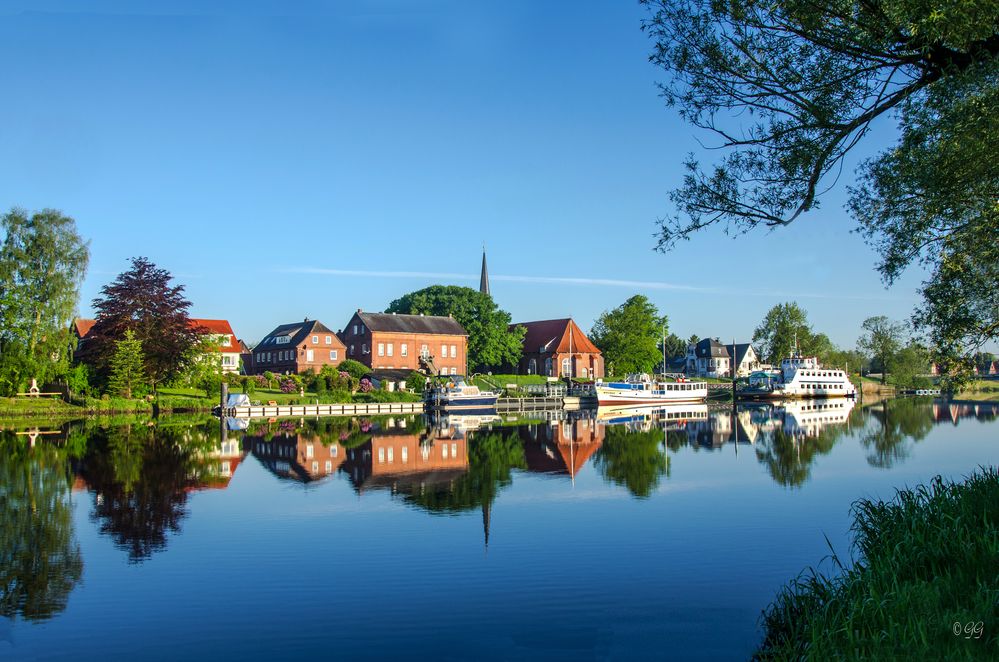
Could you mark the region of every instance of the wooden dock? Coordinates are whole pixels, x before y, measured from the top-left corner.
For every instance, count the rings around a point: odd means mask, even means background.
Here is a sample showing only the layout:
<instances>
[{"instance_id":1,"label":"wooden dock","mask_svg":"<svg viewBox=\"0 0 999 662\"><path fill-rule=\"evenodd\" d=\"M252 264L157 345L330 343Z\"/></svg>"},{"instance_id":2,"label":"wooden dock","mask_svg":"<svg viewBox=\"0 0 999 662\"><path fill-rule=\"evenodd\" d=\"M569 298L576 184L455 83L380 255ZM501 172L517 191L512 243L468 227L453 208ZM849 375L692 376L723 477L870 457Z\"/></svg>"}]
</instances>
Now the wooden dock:
<instances>
[{"instance_id":1,"label":"wooden dock","mask_svg":"<svg viewBox=\"0 0 999 662\"><path fill-rule=\"evenodd\" d=\"M221 408L221 417L244 418L263 418L317 416L344 416L378 414L400 414L423 413L425 405L421 402L407 402L403 403L369 403L347 404L291 405L262 405Z\"/></svg>"}]
</instances>

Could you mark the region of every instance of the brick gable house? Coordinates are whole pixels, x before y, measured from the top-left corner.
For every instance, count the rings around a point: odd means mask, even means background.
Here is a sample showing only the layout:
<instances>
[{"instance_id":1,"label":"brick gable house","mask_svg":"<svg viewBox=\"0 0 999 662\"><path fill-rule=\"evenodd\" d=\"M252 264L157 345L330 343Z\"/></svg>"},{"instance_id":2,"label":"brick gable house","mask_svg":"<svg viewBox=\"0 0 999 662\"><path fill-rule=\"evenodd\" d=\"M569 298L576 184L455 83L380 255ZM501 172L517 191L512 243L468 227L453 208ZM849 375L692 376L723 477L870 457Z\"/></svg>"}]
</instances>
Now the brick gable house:
<instances>
[{"instance_id":1,"label":"brick gable house","mask_svg":"<svg viewBox=\"0 0 999 662\"><path fill-rule=\"evenodd\" d=\"M325 365L338 366L345 358L345 348L339 336L319 321L306 319L301 322L280 325L263 338L252 350L252 365L246 367L248 374L260 374L267 372L287 374L303 372L310 369L318 373Z\"/></svg>"},{"instance_id":2,"label":"brick gable house","mask_svg":"<svg viewBox=\"0 0 999 662\"><path fill-rule=\"evenodd\" d=\"M523 355L517 367L518 374L538 374L553 377L577 377L587 379L600 379L604 377L604 362L600 351L570 317L566 319L548 320L528 322L510 325L511 330L521 325L527 329L523 343Z\"/></svg>"},{"instance_id":3,"label":"brick gable house","mask_svg":"<svg viewBox=\"0 0 999 662\"><path fill-rule=\"evenodd\" d=\"M359 309L352 317L342 331L341 337L346 348L346 357L360 362L374 370L419 370L421 356L430 361L439 374L467 374L467 331L452 317L381 313L368 313Z\"/></svg>"}]
</instances>

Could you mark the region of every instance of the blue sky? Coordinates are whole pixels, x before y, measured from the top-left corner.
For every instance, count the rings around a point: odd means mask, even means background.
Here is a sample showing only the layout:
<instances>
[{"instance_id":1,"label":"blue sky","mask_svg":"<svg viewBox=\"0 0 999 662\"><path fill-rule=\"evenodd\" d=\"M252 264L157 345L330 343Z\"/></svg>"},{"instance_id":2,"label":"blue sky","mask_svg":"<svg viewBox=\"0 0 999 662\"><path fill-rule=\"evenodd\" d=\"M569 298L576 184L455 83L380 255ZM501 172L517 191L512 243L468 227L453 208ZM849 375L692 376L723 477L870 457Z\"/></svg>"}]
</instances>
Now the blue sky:
<instances>
[{"instance_id":1,"label":"blue sky","mask_svg":"<svg viewBox=\"0 0 999 662\"><path fill-rule=\"evenodd\" d=\"M381 310L405 292L436 283L476 286L482 246L487 247L494 299L518 321L572 316L587 330L598 315L637 293L648 295L680 334L747 340L766 311L777 302L798 300L814 325L842 346L853 347L863 319L879 313L901 320L910 315L922 275L913 271L887 291L873 268L877 256L856 233L842 206L847 175L819 209L781 231L730 237L711 229L666 255L654 252L656 220L672 212L667 193L681 181L683 156L711 137L693 132L657 95L661 72L646 61L651 45L639 28L644 12L635 2L415 2L379 0L349 3L213 2L0 2L0 207L57 208L76 219L80 232L91 240L91 267L83 288L81 314L89 315L91 298L138 254L146 256L186 285L194 316L228 318L239 336L255 342L275 325L309 316L338 330L356 309ZM882 147L893 139L890 123L875 127L868 149Z\"/></svg>"}]
</instances>

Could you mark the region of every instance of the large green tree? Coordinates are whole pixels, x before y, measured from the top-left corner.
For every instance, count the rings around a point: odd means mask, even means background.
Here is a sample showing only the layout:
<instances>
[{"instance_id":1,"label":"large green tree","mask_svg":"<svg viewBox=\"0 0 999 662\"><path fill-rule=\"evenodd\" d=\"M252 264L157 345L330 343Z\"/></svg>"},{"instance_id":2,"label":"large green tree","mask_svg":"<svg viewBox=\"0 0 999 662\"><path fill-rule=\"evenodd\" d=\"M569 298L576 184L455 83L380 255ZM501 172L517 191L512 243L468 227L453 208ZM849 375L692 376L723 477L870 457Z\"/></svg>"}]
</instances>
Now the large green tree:
<instances>
[{"instance_id":1,"label":"large green tree","mask_svg":"<svg viewBox=\"0 0 999 662\"><path fill-rule=\"evenodd\" d=\"M613 310L604 312L595 322L590 334L591 340L602 352L608 371L618 375L639 372L651 372L662 359L662 335L668 323L666 315L660 315L655 305L642 295L635 295Z\"/></svg>"},{"instance_id":2,"label":"large green tree","mask_svg":"<svg viewBox=\"0 0 999 662\"><path fill-rule=\"evenodd\" d=\"M171 283L173 279L168 271L157 267L143 256L131 259L131 268L102 288L100 297L94 299L93 306L96 312L96 320L85 345L83 359L92 365L103 378L107 378L117 343L130 329L141 343L148 377L154 386L181 374L190 363L198 357L197 344L200 336L190 322L188 311L191 304L184 295L184 286Z\"/></svg>"},{"instance_id":3,"label":"large green tree","mask_svg":"<svg viewBox=\"0 0 999 662\"><path fill-rule=\"evenodd\" d=\"M68 367L70 338L69 329L77 307L80 286L85 276L89 260L88 244L77 233L75 221L55 210L47 209L32 214L17 208L0 217L0 349L0 392L7 393L23 388L33 377L43 382L62 375Z\"/></svg>"},{"instance_id":4,"label":"large green tree","mask_svg":"<svg viewBox=\"0 0 999 662\"><path fill-rule=\"evenodd\" d=\"M769 310L753 334L753 342L759 354L766 362L776 365L784 358L790 355L796 348L804 354L812 354L817 344L807 319L807 314L795 301L775 305Z\"/></svg>"},{"instance_id":5,"label":"large green tree","mask_svg":"<svg viewBox=\"0 0 999 662\"><path fill-rule=\"evenodd\" d=\"M522 327L510 328L511 315L498 307L491 296L467 287L434 285L405 295L391 302L385 312L403 314L450 315L464 327L468 334L468 360L470 369L477 370L518 364L522 353L522 342L526 330Z\"/></svg>"},{"instance_id":6,"label":"large green tree","mask_svg":"<svg viewBox=\"0 0 999 662\"><path fill-rule=\"evenodd\" d=\"M904 340L905 332L904 325L894 322L884 315L867 318L862 324L864 334L857 340L858 348L866 353L880 366L882 383L885 383L886 375L895 356L901 347Z\"/></svg>"},{"instance_id":7,"label":"large green tree","mask_svg":"<svg viewBox=\"0 0 999 662\"><path fill-rule=\"evenodd\" d=\"M682 186L671 194L679 213L661 223L659 248L665 250L704 227L719 224L738 232L759 226L782 227L818 206L875 122L893 122L898 142L860 164L848 206L866 239L880 251L879 271L889 285L913 263L921 263L930 273L914 321L929 332L930 339L942 356L966 355L999 336L999 160L999 57L999 4L994 0L661 0L641 0L651 11L643 26L655 43L651 60L669 74L661 92L686 121L717 136L724 156L706 169L691 155Z\"/></svg>"}]
</instances>

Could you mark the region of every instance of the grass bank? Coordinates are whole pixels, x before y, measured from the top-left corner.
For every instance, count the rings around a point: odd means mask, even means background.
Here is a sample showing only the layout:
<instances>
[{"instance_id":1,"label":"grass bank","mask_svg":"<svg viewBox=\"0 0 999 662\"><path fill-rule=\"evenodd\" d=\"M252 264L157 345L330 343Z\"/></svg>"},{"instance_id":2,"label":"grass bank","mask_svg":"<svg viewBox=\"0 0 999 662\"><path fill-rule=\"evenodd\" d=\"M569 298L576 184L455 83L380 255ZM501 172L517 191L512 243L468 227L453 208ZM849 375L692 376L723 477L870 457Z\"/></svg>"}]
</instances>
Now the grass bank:
<instances>
[{"instance_id":1,"label":"grass bank","mask_svg":"<svg viewBox=\"0 0 999 662\"><path fill-rule=\"evenodd\" d=\"M999 476L995 468L983 468L962 482L950 483L937 477L928 485L900 491L891 502L860 500L853 507L856 561L830 578L811 569L783 588L762 618L766 636L754 658L760 660L817 659L896 659L957 660L990 659L999 646Z\"/></svg>"}]
</instances>

